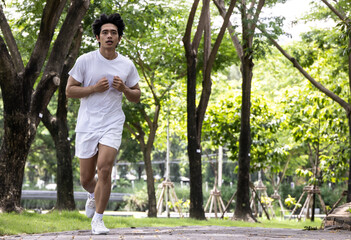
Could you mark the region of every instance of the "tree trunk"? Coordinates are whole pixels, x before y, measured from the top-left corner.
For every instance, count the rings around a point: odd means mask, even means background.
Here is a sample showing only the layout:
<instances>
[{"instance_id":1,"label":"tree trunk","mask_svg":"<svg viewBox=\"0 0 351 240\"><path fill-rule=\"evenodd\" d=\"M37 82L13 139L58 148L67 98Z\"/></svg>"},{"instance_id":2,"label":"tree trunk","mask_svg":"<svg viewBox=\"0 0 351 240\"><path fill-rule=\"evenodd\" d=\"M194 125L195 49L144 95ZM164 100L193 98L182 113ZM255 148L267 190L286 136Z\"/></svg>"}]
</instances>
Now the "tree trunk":
<instances>
[{"instance_id":1,"label":"tree trunk","mask_svg":"<svg viewBox=\"0 0 351 240\"><path fill-rule=\"evenodd\" d=\"M69 77L68 72L73 66L75 61L78 56L83 32L83 30L80 26L78 29L70 50L70 53L67 58L61 74L61 81L59 89L56 115L56 119L52 117L48 110L44 113L43 122L54 140L56 149L57 165L57 200L55 208L59 210L75 210L74 192L73 183L72 157L71 152L71 142L69 138L69 133L67 121L67 98L65 93L68 77Z\"/></svg>"},{"instance_id":2,"label":"tree trunk","mask_svg":"<svg viewBox=\"0 0 351 240\"><path fill-rule=\"evenodd\" d=\"M202 178L201 147L201 136L202 126L208 103L211 93L211 85L212 87L211 75L212 67L221 42L223 38L230 16L235 6L236 0L231 1L228 13L225 15L223 24L211 51L210 7L210 0L203 0L203 5L201 15L193 41L191 43L191 35L192 27L196 11L199 1L195 0L192 7L189 17L185 34L183 38L184 45L187 62L187 115L188 151L190 174L190 217L203 220L206 219L203 207ZM204 65L203 74L202 91L198 107L196 107L196 91L197 59L198 47L204 31Z\"/></svg>"},{"instance_id":3,"label":"tree trunk","mask_svg":"<svg viewBox=\"0 0 351 240\"><path fill-rule=\"evenodd\" d=\"M54 119L47 109L44 113L44 116L42 120L44 124L49 131L54 141L56 150L57 166L56 176L57 192L57 200L55 208L58 210L75 210L75 206L73 184L72 158L71 151L71 146L70 142L68 138L68 129L66 115L67 117L67 108L58 107L57 115ZM65 92L62 92L66 85L67 79L64 82L60 87L59 92L59 106L66 105L66 101Z\"/></svg>"},{"instance_id":4,"label":"tree trunk","mask_svg":"<svg viewBox=\"0 0 351 240\"><path fill-rule=\"evenodd\" d=\"M148 200L148 217L157 217L156 200L155 190L154 181L153 171L151 161L151 148L149 149L144 149L143 152L145 167L145 169L147 177L147 182Z\"/></svg>"},{"instance_id":5,"label":"tree trunk","mask_svg":"<svg viewBox=\"0 0 351 240\"><path fill-rule=\"evenodd\" d=\"M1 3L0 6L0 15L1 19L0 24L1 29L7 42L7 46L0 35L0 83L4 105L4 134L0 154L0 212L4 211L8 212L20 210L20 202L25 163L31 145L35 136L40 119L52 95L55 91L60 81L60 76L63 66L63 60L67 56L74 34L87 10L90 2L87 0L72 0L65 20L56 39L48 61L41 79L34 90L34 85L43 68L55 30L57 23L66 4L66 1L47 1L43 13L40 30L35 47L26 67L24 67L10 28L3 13ZM8 52L7 47L11 53Z\"/></svg>"},{"instance_id":6,"label":"tree trunk","mask_svg":"<svg viewBox=\"0 0 351 240\"><path fill-rule=\"evenodd\" d=\"M351 155L349 152L349 175L348 182L347 195L346 202L351 202ZM349 146L351 150L351 113L349 112L347 112L348 123L349 137Z\"/></svg>"},{"instance_id":7,"label":"tree trunk","mask_svg":"<svg viewBox=\"0 0 351 240\"><path fill-rule=\"evenodd\" d=\"M201 149L201 122L197 114L196 103L196 67L198 48L205 27L205 23L207 22L209 2L203 1L203 6L197 30L194 36L193 42L191 42L191 32L194 19L199 0L195 0L193 4L190 12L186 31L183 38L184 45L187 62L187 125L188 151L190 175L190 206L189 210L191 218L202 220L206 219L203 207L202 178ZM199 108L199 114L204 114L205 109ZM203 61L207 61L206 57Z\"/></svg>"},{"instance_id":8,"label":"tree trunk","mask_svg":"<svg viewBox=\"0 0 351 240\"><path fill-rule=\"evenodd\" d=\"M68 137L67 114L65 90L64 91L67 81L67 75L62 84L60 85L58 101L58 107L56 117L52 117L48 110L44 111L44 116L42 120L45 126L49 131L54 141L56 150L57 166L56 178L57 190L57 200L55 208L59 210L75 210L75 206L73 184L72 158L71 151L71 143Z\"/></svg>"},{"instance_id":9,"label":"tree trunk","mask_svg":"<svg viewBox=\"0 0 351 240\"><path fill-rule=\"evenodd\" d=\"M349 150L349 169L348 184L347 193L346 202L351 202L351 154ZM351 91L351 52L348 52L348 72L349 88ZM349 132L349 149L351 149L351 112L347 110L346 115L347 113ZM348 45L348 49L350 49L351 47L351 37L349 34Z\"/></svg>"},{"instance_id":10,"label":"tree trunk","mask_svg":"<svg viewBox=\"0 0 351 240\"><path fill-rule=\"evenodd\" d=\"M196 102L195 98L196 94L196 56L192 55L193 56L188 56L188 67L187 71L188 73L187 96L187 122L188 144L189 170L190 168L190 217L203 220L205 217L203 206L202 178L201 150L201 148L198 137L196 119Z\"/></svg>"},{"instance_id":11,"label":"tree trunk","mask_svg":"<svg viewBox=\"0 0 351 240\"><path fill-rule=\"evenodd\" d=\"M73 185L73 173L72 168L71 147L70 142L68 139L68 130L66 121L58 123L58 125L60 130L58 135L58 139L55 141L57 161L57 200L55 208L59 210L75 210L74 192Z\"/></svg>"},{"instance_id":12,"label":"tree trunk","mask_svg":"<svg viewBox=\"0 0 351 240\"><path fill-rule=\"evenodd\" d=\"M235 213L234 214L233 219L248 221L256 221L252 214L250 206L250 161L251 157L250 155L251 141L250 118L251 96L251 90L253 71L254 64L253 63L253 53L252 51L253 33L257 19L254 18L254 23L248 22L248 17L251 15L247 9L245 1L242 1L241 13L242 23L242 43L243 55L241 58L242 86L242 96L241 119L241 125L239 141L239 156L238 161L239 165L237 189ZM254 16L258 17L261 10L264 4L264 0L259 0L256 12Z\"/></svg>"},{"instance_id":13,"label":"tree trunk","mask_svg":"<svg viewBox=\"0 0 351 240\"><path fill-rule=\"evenodd\" d=\"M242 82L242 97L241 120L241 125L239 143L239 168L238 175L237 192L236 196L237 200L235 211L233 219L249 221L256 221L252 214L250 206L250 180L249 176L250 172L250 152L251 142L250 119L251 91L251 84L253 73L252 48L253 34L256 28L257 21L265 2L264 0L259 0L254 14L250 11L247 10L247 4L245 1L241 1L241 6L240 8L242 21L242 43L240 43L238 36L235 32L232 24L229 21L228 30L241 61ZM223 0L213 0L223 18L225 17L226 12ZM251 11L254 4L251 4Z\"/></svg>"},{"instance_id":14,"label":"tree trunk","mask_svg":"<svg viewBox=\"0 0 351 240\"><path fill-rule=\"evenodd\" d=\"M243 81L242 86L242 97L241 120L241 126L239 142L239 160L238 158L239 165L236 202L235 212L233 218L235 219L248 221L255 220L252 214L250 206L250 174L250 150L251 142L250 119L251 91L251 86L253 65L251 53L245 53L242 59L242 69L241 67Z\"/></svg>"},{"instance_id":15,"label":"tree trunk","mask_svg":"<svg viewBox=\"0 0 351 240\"><path fill-rule=\"evenodd\" d=\"M202 172L201 155L200 146L196 142L191 140L192 137L188 137L188 153L189 157L190 179L190 208L189 212L191 218L202 220L206 219L205 217L203 205L203 201L202 180Z\"/></svg>"},{"instance_id":16,"label":"tree trunk","mask_svg":"<svg viewBox=\"0 0 351 240\"><path fill-rule=\"evenodd\" d=\"M155 100L155 110L154 115L152 121L143 107L139 108L138 109L142 117L147 123L150 130L149 133L146 144L145 143L145 133L140 123L141 122L137 122L125 123L126 128L136 137L140 145L143 155L145 166L145 170L147 177L148 204L148 217L157 217L156 200L153 171L151 160L151 155L158 125L158 120L160 112L161 106L158 100Z\"/></svg>"},{"instance_id":17,"label":"tree trunk","mask_svg":"<svg viewBox=\"0 0 351 240\"><path fill-rule=\"evenodd\" d=\"M33 138L32 136L28 136L27 132L31 132L27 117L22 113L17 112L10 114L5 111L4 124L4 135L0 153L0 213L2 212L21 211L20 203L22 186L24 174L24 169L26 160Z\"/></svg>"}]
</instances>

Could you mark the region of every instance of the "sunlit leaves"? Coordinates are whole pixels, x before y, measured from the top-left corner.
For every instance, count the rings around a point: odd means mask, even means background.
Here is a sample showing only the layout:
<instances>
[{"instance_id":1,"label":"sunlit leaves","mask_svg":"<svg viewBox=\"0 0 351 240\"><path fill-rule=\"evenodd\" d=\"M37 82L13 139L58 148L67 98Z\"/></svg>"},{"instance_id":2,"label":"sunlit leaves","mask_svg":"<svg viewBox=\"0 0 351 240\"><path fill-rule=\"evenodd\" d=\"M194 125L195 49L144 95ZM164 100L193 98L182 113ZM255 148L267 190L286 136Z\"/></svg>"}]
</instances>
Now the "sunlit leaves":
<instances>
[{"instance_id":1,"label":"sunlit leaves","mask_svg":"<svg viewBox=\"0 0 351 240\"><path fill-rule=\"evenodd\" d=\"M28 61L37 39L38 34L40 27L41 19L43 10L45 6L45 0L32 1L28 0L14 0L8 4L8 7L13 9L12 14L8 20L20 52L24 63Z\"/></svg>"},{"instance_id":2,"label":"sunlit leaves","mask_svg":"<svg viewBox=\"0 0 351 240\"><path fill-rule=\"evenodd\" d=\"M289 124L294 140L304 145L309 147L309 155L311 160L318 165L318 175L313 177L322 176L322 180L327 181L340 181L344 180L343 176L347 170L347 161L349 154L347 148L348 143L347 132L347 123L344 111L331 100L322 96L321 93L312 91L307 87L305 90L297 92L290 92L289 95L291 100L286 109L286 113L289 117ZM300 170L297 172L302 176L308 176L306 171L311 172L313 165L309 168L305 168L304 171Z\"/></svg>"},{"instance_id":3,"label":"sunlit leaves","mask_svg":"<svg viewBox=\"0 0 351 240\"><path fill-rule=\"evenodd\" d=\"M250 157L251 156L252 171L274 167L282 157L286 156L288 149L277 145L277 139L275 135L280 126L281 121L275 117L274 111L270 109L263 99L255 98L252 100L251 113L251 135L252 141ZM209 106L207 115L206 115L203 128L203 140L209 140L216 146L224 146L228 148L230 152L230 157L233 161L238 159L240 128L241 98L241 94L236 91L234 95L232 92L222 96L219 101Z\"/></svg>"}]
</instances>

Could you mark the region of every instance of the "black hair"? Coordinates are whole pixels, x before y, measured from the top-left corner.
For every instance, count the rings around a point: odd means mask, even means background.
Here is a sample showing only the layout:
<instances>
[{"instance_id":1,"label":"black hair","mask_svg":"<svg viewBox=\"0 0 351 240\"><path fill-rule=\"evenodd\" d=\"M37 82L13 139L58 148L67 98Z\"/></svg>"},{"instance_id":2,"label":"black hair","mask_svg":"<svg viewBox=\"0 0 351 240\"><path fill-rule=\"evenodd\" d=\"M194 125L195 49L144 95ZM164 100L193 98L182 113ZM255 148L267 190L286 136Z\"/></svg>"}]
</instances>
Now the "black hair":
<instances>
[{"instance_id":1,"label":"black hair","mask_svg":"<svg viewBox=\"0 0 351 240\"><path fill-rule=\"evenodd\" d=\"M101 29L102 25L109 23L113 24L117 27L119 36L120 38L123 34L123 30L124 32L125 25L122 18L121 18L120 14L116 13L112 14L107 16L106 14L101 14L99 18L95 20L93 24L92 25L94 36L100 36Z\"/></svg>"}]
</instances>

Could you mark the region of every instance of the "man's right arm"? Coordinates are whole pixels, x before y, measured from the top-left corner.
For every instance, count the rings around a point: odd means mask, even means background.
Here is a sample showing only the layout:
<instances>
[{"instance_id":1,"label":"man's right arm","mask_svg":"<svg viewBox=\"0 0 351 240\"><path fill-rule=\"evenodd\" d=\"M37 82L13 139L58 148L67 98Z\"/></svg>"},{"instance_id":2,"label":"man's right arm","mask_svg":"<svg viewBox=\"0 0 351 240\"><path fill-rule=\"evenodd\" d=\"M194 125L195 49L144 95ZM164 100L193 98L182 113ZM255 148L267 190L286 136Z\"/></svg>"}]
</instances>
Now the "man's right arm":
<instances>
[{"instance_id":1,"label":"man's right arm","mask_svg":"<svg viewBox=\"0 0 351 240\"><path fill-rule=\"evenodd\" d=\"M109 87L109 83L107 79L105 78L100 79L96 84L97 85L93 85L85 87L81 86L81 83L76 80L71 76L70 75L67 82L66 91L66 96L69 98L82 98L88 96L93 93L96 92L102 92L106 91Z\"/></svg>"}]
</instances>

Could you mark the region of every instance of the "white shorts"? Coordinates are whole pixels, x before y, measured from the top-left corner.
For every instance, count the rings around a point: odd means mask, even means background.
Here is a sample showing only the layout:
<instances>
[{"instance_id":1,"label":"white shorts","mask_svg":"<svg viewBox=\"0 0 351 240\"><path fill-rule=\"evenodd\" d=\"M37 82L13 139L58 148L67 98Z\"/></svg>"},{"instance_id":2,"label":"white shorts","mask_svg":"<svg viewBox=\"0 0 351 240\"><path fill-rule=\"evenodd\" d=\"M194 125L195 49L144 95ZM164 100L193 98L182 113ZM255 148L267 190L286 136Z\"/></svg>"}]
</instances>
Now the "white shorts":
<instances>
[{"instance_id":1,"label":"white shorts","mask_svg":"<svg viewBox=\"0 0 351 240\"><path fill-rule=\"evenodd\" d=\"M75 156L81 159L92 158L98 151L98 145L99 143L116 149L117 150L119 149L121 142L123 128L121 129L110 129L104 132L76 132L75 149Z\"/></svg>"}]
</instances>

